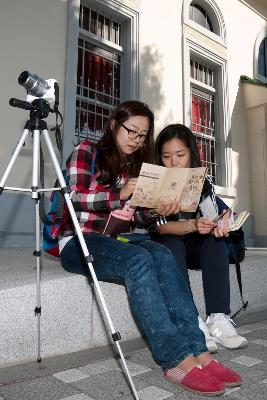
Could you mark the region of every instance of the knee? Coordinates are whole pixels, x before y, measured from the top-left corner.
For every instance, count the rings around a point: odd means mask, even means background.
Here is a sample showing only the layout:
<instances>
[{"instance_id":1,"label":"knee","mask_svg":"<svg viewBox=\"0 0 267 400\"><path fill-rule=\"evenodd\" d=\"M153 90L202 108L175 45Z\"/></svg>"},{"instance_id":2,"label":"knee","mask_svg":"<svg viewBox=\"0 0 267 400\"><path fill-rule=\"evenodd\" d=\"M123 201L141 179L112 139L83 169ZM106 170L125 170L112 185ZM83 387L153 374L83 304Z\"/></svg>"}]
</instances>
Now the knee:
<instances>
[{"instance_id":1,"label":"knee","mask_svg":"<svg viewBox=\"0 0 267 400\"><path fill-rule=\"evenodd\" d=\"M155 273L154 268L154 262L153 258L149 252L143 249L138 249L138 251L134 254L129 255L128 259L125 263L125 269L126 267L125 274L126 282L131 282L135 281L136 282L147 281L151 280L152 275Z\"/></svg>"}]
</instances>

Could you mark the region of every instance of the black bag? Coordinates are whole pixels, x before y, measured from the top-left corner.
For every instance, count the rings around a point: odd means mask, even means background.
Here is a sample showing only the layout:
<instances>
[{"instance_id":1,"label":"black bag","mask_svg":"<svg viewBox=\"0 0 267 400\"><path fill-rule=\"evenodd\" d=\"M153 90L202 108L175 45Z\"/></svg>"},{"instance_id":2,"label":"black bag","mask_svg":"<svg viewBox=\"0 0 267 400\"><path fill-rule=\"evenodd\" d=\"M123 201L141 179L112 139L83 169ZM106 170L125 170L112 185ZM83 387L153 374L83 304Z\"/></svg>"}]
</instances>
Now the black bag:
<instances>
[{"instance_id":1,"label":"black bag","mask_svg":"<svg viewBox=\"0 0 267 400\"><path fill-rule=\"evenodd\" d=\"M244 233L241 227L239 230L229 232L229 237L224 238L227 245L229 262L231 264L241 263L244 260L245 256L245 250Z\"/></svg>"},{"instance_id":2,"label":"black bag","mask_svg":"<svg viewBox=\"0 0 267 400\"><path fill-rule=\"evenodd\" d=\"M243 296L242 284L241 269L240 263L244 260L245 256L245 250L244 233L241 227L239 230L229 232L229 237L225 238L226 245L227 243L229 263L231 264L235 264L236 272L237 279L241 298L242 302L242 306L230 317L235 318L242 310L246 310L248 305L248 301L245 302Z\"/></svg>"},{"instance_id":3,"label":"black bag","mask_svg":"<svg viewBox=\"0 0 267 400\"><path fill-rule=\"evenodd\" d=\"M224 239L227 245L228 250L228 254L229 264L235 264L237 278L242 304L241 308L236 311L231 317L232 318L236 317L242 310L246 310L248 305L248 301L245 302L243 296L242 283L241 270L240 263L244 260L245 256L245 252L246 248L245 249L244 233L242 227L238 230L229 232L229 237L225 237ZM218 208L219 213L221 213L225 210L229 208L223 201L223 200L216 196L216 201Z\"/></svg>"}]
</instances>

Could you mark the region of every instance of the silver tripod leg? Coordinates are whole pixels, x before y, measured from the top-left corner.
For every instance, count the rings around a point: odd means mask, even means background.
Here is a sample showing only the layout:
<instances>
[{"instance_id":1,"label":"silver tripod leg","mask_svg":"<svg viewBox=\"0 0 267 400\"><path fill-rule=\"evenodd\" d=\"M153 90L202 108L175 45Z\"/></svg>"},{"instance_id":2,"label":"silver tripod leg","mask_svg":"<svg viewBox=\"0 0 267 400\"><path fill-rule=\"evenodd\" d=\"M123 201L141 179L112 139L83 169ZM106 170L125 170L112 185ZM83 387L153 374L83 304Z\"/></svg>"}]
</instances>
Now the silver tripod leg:
<instances>
[{"instance_id":1,"label":"silver tripod leg","mask_svg":"<svg viewBox=\"0 0 267 400\"><path fill-rule=\"evenodd\" d=\"M3 176L0 182L0 186L1 190L9 190L23 192L31 192L31 196L35 201L35 231L36 247L34 252L34 256L36 256L36 269L37 273L36 284L37 286L36 291L37 301L35 309L35 314L37 317L37 361L40 362L41 361L40 352L40 326L41 304L40 279L41 269L40 263L41 261L40 232L39 203L39 194L40 190L38 190L39 181L40 147L40 130L33 130L33 146L32 169L32 185L31 189L10 187L5 187L6 182L14 164L25 142L27 136L31 133L29 129L24 129L21 137L16 146L4 172Z\"/></svg>"},{"instance_id":2,"label":"silver tripod leg","mask_svg":"<svg viewBox=\"0 0 267 400\"><path fill-rule=\"evenodd\" d=\"M119 342L120 338L120 334L115 329L101 289L92 264L92 258L89 253L87 246L78 221L69 193L66 190L64 193L64 197L71 216L72 221L82 249L84 257L87 263L92 278L106 318L114 341L116 345L124 367L124 369L128 379L135 398L136 400L140 400L132 378L122 351ZM42 132L57 176L59 183L60 188L66 188L66 183L56 156L53 147L47 128L42 131Z\"/></svg>"},{"instance_id":3,"label":"silver tripod leg","mask_svg":"<svg viewBox=\"0 0 267 400\"><path fill-rule=\"evenodd\" d=\"M41 276L41 255L40 232L41 227L40 224L39 210L40 198L39 189L40 165L40 130L33 130L33 146L32 169L32 198L35 199L35 250L33 255L36 257L36 299L35 316L37 316L37 361L41 363L41 298L41 290L40 286Z\"/></svg>"},{"instance_id":4,"label":"silver tripod leg","mask_svg":"<svg viewBox=\"0 0 267 400\"><path fill-rule=\"evenodd\" d=\"M2 178L0 182L0 188L8 189L10 188L5 188L5 186L6 180L7 180L13 166L20 152L20 151L24 144L27 136L29 134L29 130L25 128L20 139L17 144L9 161L7 165Z\"/></svg>"}]
</instances>

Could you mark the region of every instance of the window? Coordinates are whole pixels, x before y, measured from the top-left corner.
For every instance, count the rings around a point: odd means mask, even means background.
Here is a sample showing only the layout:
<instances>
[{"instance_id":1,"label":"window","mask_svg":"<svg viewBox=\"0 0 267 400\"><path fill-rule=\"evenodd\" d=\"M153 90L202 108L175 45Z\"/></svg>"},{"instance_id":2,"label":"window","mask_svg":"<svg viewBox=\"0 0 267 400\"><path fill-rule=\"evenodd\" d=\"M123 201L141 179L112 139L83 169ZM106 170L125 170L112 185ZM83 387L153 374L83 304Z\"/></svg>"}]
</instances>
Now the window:
<instances>
[{"instance_id":1,"label":"window","mask_svg":"<svg viewBox=\"0 0 267 400\"><path fill-rule=\"evenodd\" d=\"M266 78L267 78L267 37L265 37L262 41L259 47L258 58L258 74Z\"/></svg>"},{"instance_id":2,"label":"window","mask_svg":"<svg viewBox=\"0 0 267 400\"><path fill-rule=\"evenodd\" d=\"M216 185L218 194L221 186L223 192L232 195L231 153L231 147L226 144L231 142L230 135L230 114L228 100L227 57L226 34L223 16L215 0L184 0L183 9L183 26L184 30L183 43L183 60L184 66L183 70L184 92L184 124L190 127L195 135L202 165L208 167L208 172Z\"/></svg>"},{"instance_id":3,"label":"window","mask_svg":"<svg viewBox=\"0 0 267 400\"><path fill-rule=\"evenodd\" d=\"M213 32L213 27L209 16L205 10L199 5L192 2L190 6L190 8L189 15L190 19L212 32Z\"/></svg>"},{"instance_id":4,"label":"window","mask_svg":"<svg viewBox=\"0 0 267 400\"><path fill-rule=\"evenodd\" d=\"M267 83L267 28L264 29L258 33L255 43L254 48L254 78L259 80L263 82L263 83Z\"/></svg>"},{"instance_id":5,"label":"window","mask_svg":"<svg viewBox=\"0 0 267 400\"><path fill-rule=\"evenodd\" d=\"M79 27L78 54L77 77L76 106L76 115L75 132L79 141L86 139L93 141L97 141L101 136L106 122L112 109L119 104L121 97L120 87L121 75L121 57L123 49L120 45L122 41L122 24L107 16L96 12L83 5L80 6ZM104 45L101 39L106 40ZM94 35L94 37L90 36L90 33Z\"/></svg>"},{"instance_id":6,"label":"window","mask_svg":"<svg viewBox=\"0 0 267 400\"><path fill-rule=\"evenodd\" d=\"M196 137L197 144L202 165L208 167L208 172L214 181L216 181L216 170L218 164L216 158L217 145L215 131L215 110L214 110L216 98L216 91L214 83L215 71L209 66L195 59L191 59L190 62L191 97L191 127Z\"/></svg>"},{"instance_id":7,"label":"window","mask_svg":"<svg viewBox=\"0 0 267 400\"><path fill-rule=\"evenodd\" d=\"M131 4L131 8L121 2L115 2L111 0L73 0L68 2L68 27L65 96L64 107L64 128L62 162L66 160L77 142L84 139L97 140L102 134L104 127L112 109L120 102L126 99L138 99L139 95L138 66L138 5Z\"/></svg>"}]
</instances>

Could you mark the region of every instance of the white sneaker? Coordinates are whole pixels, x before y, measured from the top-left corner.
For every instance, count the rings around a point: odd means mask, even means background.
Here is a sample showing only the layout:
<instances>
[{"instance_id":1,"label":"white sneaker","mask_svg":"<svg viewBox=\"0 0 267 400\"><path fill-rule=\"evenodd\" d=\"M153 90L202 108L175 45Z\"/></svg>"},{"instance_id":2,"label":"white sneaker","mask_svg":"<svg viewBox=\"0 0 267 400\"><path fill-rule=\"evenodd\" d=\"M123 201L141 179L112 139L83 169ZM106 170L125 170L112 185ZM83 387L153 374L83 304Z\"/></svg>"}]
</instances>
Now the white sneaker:
<instances>
[{"instance_id":1,"label":"white sneaker","mask_svg":"<svg viewBox=\"0 0 267 400\"><path fill-rule=\"evenodd\" d=\"M206 325L208 329L210 334L215 342L219 343L223 346L227 348L232 349L243 348L248 346L248 342L246 338L242 336L238 335L234 327L234 323L229 316L223 313L214 313L207 318Z\"/></svg>"},{"instance_id":2,"label":"white sneaker","mask_svg":"<svg viewBox=\"0 0 267 400\"><path fill-rule=\"evenodd\" d=\"M211 337L208 329L206 325L202 319L198 315L199 327L203 332L205 336L206 344L207 347L210 353L215 353L218 351L217 346L215 342L212 337Z\"/></svg>"}]
</instances>

